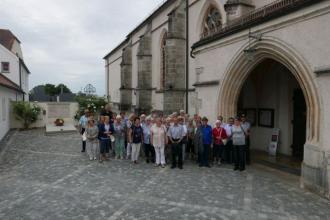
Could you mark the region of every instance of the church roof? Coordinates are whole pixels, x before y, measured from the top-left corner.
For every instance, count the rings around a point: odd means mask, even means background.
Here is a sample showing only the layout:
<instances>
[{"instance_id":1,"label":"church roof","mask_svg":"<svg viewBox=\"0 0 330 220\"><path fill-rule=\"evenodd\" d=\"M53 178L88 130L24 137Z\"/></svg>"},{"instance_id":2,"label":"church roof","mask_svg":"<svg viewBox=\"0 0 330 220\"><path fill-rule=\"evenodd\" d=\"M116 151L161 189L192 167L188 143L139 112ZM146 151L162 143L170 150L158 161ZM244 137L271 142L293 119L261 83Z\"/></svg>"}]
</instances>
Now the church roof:
<instances>
[{"instance_id":1,"label":"church roof","mask_svg":"<svg viewBox=\"0 0 330 220\"><path fill-rule=\"evenodd\" d=\"M2 86L13 90L23 93L25 92L15 83L2 74L0 72L0 86Z\"/></svg>"},{"instance_id":2,"label":"church roof","mask_svg":"<svg viewBox=\"0 0 330 220\"><path fill-rule=\"evenodd\" d=\"M10 30L6 29L0 29L0 44L4 46L6 48L11 51L13 45L15 40L19 42L20 44L21 42L19 40Z\"/></svg>"},{"instance_id":3,"label":"church roof","mask_svg":"<svg viewBox=\"0 0 330 220\"><path fill-rule=\"evenodd\" d=\"M324 1L326 0L294 0L286 1L282 0L282 1L278 0L262 7L254 10L249 13L238 18L228 23L225 27L221 28L215 32L203 38L199 41L192 45L193 50L199 47L210 43L228 36L242 31L258 25L280 17L284 16L301 9L320 2Z\"/></svg>"}]
</instances>

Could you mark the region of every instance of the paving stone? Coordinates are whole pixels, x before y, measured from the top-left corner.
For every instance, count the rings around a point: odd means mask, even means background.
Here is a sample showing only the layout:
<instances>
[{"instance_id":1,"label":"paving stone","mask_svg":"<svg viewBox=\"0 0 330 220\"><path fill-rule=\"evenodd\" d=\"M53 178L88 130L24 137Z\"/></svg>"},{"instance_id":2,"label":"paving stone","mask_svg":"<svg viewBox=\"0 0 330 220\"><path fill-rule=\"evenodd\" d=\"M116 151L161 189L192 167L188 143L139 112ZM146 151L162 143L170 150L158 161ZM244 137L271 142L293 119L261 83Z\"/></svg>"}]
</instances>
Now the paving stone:
<instances>
[{"instance_id":1,"label":"paving stone","mask_svg":"<svg viewBox=\"0 0 330 220\"><path fill-rule=\"evenodd\" d=\"M80 152L81 142L79 134L64 134L46 137L43 128L20 132L11 132L8 139L2 142L0 157L0 219L130 219L235 219L262 219L330 219L330 201L323 199L317 195L299 188L299 178L257 165L249 166L246 172L234 172L231 166L225 165L209 168L200 168L190 161L186 161L183 170L166 168L156 168L151 164L142 163L135 165L126 160L113 160L109 162L99 163L95 161L89 161L86 156Z\"/></svg>"}]
</instances>

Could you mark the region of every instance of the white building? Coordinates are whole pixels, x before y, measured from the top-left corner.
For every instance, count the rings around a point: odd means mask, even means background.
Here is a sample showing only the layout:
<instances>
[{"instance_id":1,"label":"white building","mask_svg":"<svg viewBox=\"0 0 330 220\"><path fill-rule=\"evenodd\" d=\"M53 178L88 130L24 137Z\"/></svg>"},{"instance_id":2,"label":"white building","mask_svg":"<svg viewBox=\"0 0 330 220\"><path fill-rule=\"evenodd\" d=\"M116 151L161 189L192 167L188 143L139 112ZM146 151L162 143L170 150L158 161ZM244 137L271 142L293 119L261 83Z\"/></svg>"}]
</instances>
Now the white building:
<instances>
[{"instance_id":1,"label":"white building","mask_svg":"<svg viewBox=\"0 0 330 220\"><path fill-rule=\"evenodd\" d=\"M133 30L121 44L104 57L106 70L106 89L115 107L126 110L144 111L161 110L167 113L188 107L190 114L198 113L214 121L219 114L227 118L244 111L253 123L251 148L266 151L275 128L280 130L279 153L301 159L302 175L301 184L330 198L330 40L330 0L188 0L168 0ZM186 102L187 93L189 102Z\"/></svg>"},{"instance_id":2,"label":"white building","mask_svg":"<svg viewBox=\"0 0 330 220\"><path fill-rule=\"evenodd\" d=\"M28 101L29 83L29 76L30 72L24 62L20 42L9 30L0 29L0 84L0 141L10 129L10 101L16 101L23 100Z\"/></svg>"}]
</instances>

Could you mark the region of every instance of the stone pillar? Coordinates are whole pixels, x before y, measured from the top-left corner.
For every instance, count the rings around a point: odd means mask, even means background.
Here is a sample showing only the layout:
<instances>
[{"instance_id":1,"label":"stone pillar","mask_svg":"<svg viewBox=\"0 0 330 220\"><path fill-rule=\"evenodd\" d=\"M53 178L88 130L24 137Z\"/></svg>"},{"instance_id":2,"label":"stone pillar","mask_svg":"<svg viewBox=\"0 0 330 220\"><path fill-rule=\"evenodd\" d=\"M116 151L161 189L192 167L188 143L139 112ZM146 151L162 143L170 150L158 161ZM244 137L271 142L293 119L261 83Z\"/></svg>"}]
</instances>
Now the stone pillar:
<instances>
[{"instance_id":1,"label":"stone pillar","mask_svg":"<svg viewBox=\"0 0 330 220\"><path fill-rule=\"evenodd\" d=\"M136 111L138 114L145 113L149 114L152 109L152 67L151 38L150 33L144 34L146 35L141 36L140 40L137 54L138 72L137 105Z\"/></svg>"},{"instance_id":2,"label":"stone pillar","mask_svg":"<svg viewBox=\"0 0 330 220\"><path fill-rule=\"evenodd\" d=\"M185 1L181 0L177 8L169 14L168 33L165 50L166 52L166 68L165 77L164 100L164 113L168 114L179 111L180 109L184 109L185 104L185 74L186 70L185 63L185 58L186 54L185 49L186 44L185 33L185 21L186 17L185 8Z\"/></svg>"},{"instance_id":3,"label":"stone pillar","mask_svg":"<svg viewBox=\"0 0 330 220\"><path fill-rule=\"evenodd\" d=\"M227 21L230 23L232 20L242 16L255 9L255 7L252 2L251 0L228 0L226 4L225 5L225 10L227 14Z\"/></svg>"},{"instance_id":4,"label":"stone pillar","mask_svg":"<svg viewBox=\"0 0 330 220\"><path fill-rule=\"evenodd\" d=\"M129 111L131 110L132 106L132 52L131 45L129 45L123 49L121 67L121 77L120 98L120 110Z\"/></svg>"}]
</instances>

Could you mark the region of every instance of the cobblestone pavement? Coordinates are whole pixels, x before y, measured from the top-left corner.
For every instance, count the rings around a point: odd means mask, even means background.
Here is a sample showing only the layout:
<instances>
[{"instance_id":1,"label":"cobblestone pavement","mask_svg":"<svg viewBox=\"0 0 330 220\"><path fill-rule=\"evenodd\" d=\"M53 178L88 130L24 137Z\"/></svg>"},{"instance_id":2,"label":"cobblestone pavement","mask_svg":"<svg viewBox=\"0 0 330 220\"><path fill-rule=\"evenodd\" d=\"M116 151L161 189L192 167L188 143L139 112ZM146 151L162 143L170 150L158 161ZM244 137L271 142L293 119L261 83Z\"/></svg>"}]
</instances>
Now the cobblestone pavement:
<instances>
[{"instance_id":1,"label":"cobblestone pavement","mask_svg":"<svg viewBox=\"0 0 330 220\"><path fill-rule=\"evenodd\" d=\"M250 167L243 173L233 171L230 166L225 166L209 168L201 168L189 162L185 165L183 170L164 168L156 168L150 164L142 163L134 165L126 161L120 161L112 160L103 164L92 161L88 161L86 156L80 153L80 138L78 134L69 134L54 136L44 136L44 130L31 130L22 132L13 131L10 139L2 143L0 158L0 219L84 219L172 219L252 219L330 219L330 202L314 194L299 188L297 177L285 174L256 165Z\"/></svg>"}]
</instances>

